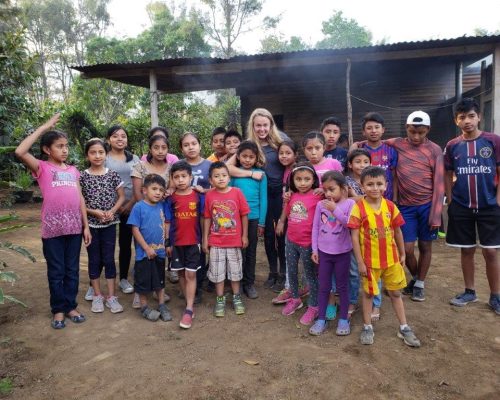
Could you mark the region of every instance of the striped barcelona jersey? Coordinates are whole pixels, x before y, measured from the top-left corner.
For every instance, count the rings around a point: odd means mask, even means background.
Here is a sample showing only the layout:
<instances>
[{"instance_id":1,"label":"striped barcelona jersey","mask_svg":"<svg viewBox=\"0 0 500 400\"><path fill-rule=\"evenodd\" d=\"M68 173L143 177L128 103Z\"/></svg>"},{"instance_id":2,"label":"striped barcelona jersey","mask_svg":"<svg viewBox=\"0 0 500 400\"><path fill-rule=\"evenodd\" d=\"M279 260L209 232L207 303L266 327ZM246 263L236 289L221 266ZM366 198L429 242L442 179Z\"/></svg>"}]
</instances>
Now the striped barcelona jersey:
<instances>
[{"instance_id":1,"label":"striped barcelona jersey","mask_svg":"<svg viewBox=\"0 0 500 400\"><path fill-rule=\"evenodd\" d=\"M399 257L394 237L394 229L405 223L403 218L395 204L388 200L382 199L380 209L376 211L363 199L355 204L352 209L348 224L348 227L352 229L359 229L361 253L367 267L377 269L385 269L399 262Z\"/></svg>"},{"instance_id":2,"label":"striped barcelona jersey","mask_svg":"<svg viewBox=\"0 0 500 400\"><path fill-rule=\"evenodd\" d=\"M387 187L383 197L390 199L394 198L393 197L393 171L396 167L398 162L398 154L394 148L384 143L382 143L379 147L375 148L370 147L368 144L365 144L361 147L366 150L370 153L371 161L371 166L378 166L382 168L386 171Z\"/></svg>"},{"instance_id":3,"label":"striped barcelona jersey","mask_svg":"<svg viewBox=\"0 0 500 400\"><path fill-rule=\"evenodd\" d=\"M452 139L446 146L444 155L445 169L449 171L454 171L457 178L452 191L452 199L462 206L474 209L488 208L496 205L497 167L500 163L500 137L492 133L482 132L476 139L470 140L465 140L462 136Z\"/></svg>"}]
</instances>

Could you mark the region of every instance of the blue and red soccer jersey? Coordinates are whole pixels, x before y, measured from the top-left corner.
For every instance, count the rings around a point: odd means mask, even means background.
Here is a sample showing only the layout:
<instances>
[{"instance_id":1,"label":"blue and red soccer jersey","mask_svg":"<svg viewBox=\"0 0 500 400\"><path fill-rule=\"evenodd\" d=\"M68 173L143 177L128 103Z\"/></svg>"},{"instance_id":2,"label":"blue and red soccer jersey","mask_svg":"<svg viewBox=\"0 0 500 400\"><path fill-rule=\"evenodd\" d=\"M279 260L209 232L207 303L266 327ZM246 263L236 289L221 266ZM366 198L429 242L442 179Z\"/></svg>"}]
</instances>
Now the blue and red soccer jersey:
<instances>
[{"instance_id":1,"label":"blue and red soccer jersey","mask_svg":"<svg viewBox=\"0 0 500 400\"><path fill-rule=\"evenodd\" d=\"M396 167L398 160L398 155L395 149L387 144L383 143L377 148L373 148L369 146L366 143L361 147L366 150L370 153L371 159L371 166L377 166L382 167L386 172L387 187L384 196L386 199L393 200L393 172Z\"/></svg>"}]
</instances>

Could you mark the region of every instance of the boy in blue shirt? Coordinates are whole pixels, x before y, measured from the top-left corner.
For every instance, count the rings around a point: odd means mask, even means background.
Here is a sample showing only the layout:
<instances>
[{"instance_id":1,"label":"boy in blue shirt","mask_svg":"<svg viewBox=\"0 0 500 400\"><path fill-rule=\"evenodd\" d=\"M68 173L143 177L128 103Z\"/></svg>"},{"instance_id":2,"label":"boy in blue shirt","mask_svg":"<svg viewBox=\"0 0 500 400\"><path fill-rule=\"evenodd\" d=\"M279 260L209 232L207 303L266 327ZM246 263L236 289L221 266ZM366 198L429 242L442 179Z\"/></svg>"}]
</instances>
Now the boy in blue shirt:
<instances>
[{"instance_id":1,"label":"boy in blue shirt","mask_svg":"<svg viewBox=\"0 0 500 400\"><path fill-rule=\"evenodd\" d=\"M166 228L163 204L163 198L165 191L165 180L157 174L149 174L144 179L142 191L144 199L135 204L130 214L127 224L132 226L132 232L134 239L136 256L134 270L134 291L139 294L142 316L151 321L156 321L160 318L164 321L172 320L170 313L164 303L165 297L164 289L165 285L165 265L166 251L165 246ZM157 293L159 306L157 311L148 306L147 295L155 291Z\"/></svg>"},{"instance_id":2,"label":"boy in blue shirt","mask_svg":"<svg viewBox=\"0 0 500 400\"><path fill-rule=\"evenodd\" d=\"M487 278L490 288L489 306L500 316L500 267L498 261L498 250L500 246L500 192L498 181L500 170L500 136L479 130L480 112L478 103L473 98L464 98L455 106L455 122L462 134L448 142L445 149L444 157L446 173L445 178L446 196L449 203L448 211L449 219L446 237L446 245L461 248L461 261L465 287L465 291L449 301L452 305L461 307L478 300L474 288L474 274L475 270L474 255L476 248L476 229L479 237L479 242L486 265ZM453 175L457 177L453 184Z\"/></svg>"},{"instance_id":3,"label":"boy in blue shirt","mask_svg":"<svg viewBox=\"0 0 500 400\"><path fill-rule=\"evenodd\" d=\"M326 148L324 153L324 157L328 158L332 158L338 160L341 164L344 172L346 170L347 162L347 150L344 148L337 145L341 136L341 123L339 119L335 117L329 117L322 121L320 131L325 138L326 144Z\"/></svg>"}]
</instances>

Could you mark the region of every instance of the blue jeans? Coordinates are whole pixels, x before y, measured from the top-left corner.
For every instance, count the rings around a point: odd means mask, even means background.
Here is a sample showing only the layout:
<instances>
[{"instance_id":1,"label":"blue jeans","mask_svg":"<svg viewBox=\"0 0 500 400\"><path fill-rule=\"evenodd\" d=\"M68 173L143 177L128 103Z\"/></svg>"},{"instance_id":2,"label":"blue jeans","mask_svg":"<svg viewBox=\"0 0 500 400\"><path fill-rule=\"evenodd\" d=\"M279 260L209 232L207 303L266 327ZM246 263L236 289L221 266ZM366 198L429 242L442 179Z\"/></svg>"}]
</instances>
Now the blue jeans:
<instances>
[{"instance_id":1,"label":"blue jeans","mask_svg":"<svg viewBox=\"0 0 500 400\"><path fill-rule=\"evenodd\" d=\"M351 252L351 259L349 273L349 303L354 305L358 304L358 298L360 285L360 281L358 267L355 257L353 252ZM381 283L380 279L378 283L380 291L380 294L373 297L373 307L380 308L382 302L381 287ZM332 291L336 293L336 284L335 277L336 276L332 275Z\"/></svg>"},{"instance_id":2,"label":"blue jeans","mask_svg":"<svg viewBox=\"0 0 500 400\"><path fill-rule=\"evenodd\" d=\"M68 235L60 236L48 239L42 239L43 249L43 253L47 263L47 273L50 295L50 304L52 314L61 313L67 313L77 308L76 297L78 293L79 277L79 264L82 236L83 235Z\"/></svg>"}]
</instances>

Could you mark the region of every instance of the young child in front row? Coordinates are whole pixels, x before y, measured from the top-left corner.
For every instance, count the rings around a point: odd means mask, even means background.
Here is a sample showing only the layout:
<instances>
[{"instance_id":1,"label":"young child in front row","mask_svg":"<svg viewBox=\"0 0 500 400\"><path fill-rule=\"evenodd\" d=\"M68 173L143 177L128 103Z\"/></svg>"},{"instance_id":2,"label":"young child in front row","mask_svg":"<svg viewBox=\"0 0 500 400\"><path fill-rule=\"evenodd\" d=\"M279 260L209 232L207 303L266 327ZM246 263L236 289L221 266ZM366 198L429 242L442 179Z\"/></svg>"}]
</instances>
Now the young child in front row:
<instances>
[{"instance_id":1,"label":"young child in front row","mask_svg":"<svg viewBox=\"0 0 500 400\"><path fill-rule=\"evenodd\" d=\"M361 175L361 184L365 193L365 198L357 202L352 209L348 225L351 230L353 249L358 265L359 272L362 278L363 290L362 304L364 325L360 338L361 344L370 345L374 343L374 333L371 321L372 304L374 295L379 293L378 279L382 279L391 299L392 304L400 325L397 335L402 339L406 345L413 347L420 347L420 342L408 325L406 319L404 306L400 290L406 286L406 279L402 264L405 260L404 242L400 226L404 225L404 220L396 206L389 200L384 199L383 195L387 186L385 171L379 167L367 167Z\"/></svg>"},{"instance_id":2,"label":"young child in front row","mask_svg":"<svg viewBox=\"0 0 500 400\"><path fill-rule=\"evenodd\" d=\"M132 230L135 246L136 260L134 268L134 291L139 294L140 307L142 316L151 321L156 321L160 318L164 321L172 320L169 310L164 303L165 297L165 264L166 252L165 248L166 236L166 228L163 201L166 181L158 174L149 174L144 179L142 189L143 199L136 203L131 212L127 223L132 226ZM156 291L159 306L157 311L148 306L148 294Z\"/></svg>"},{"instance_id":3,"label":"young child in front row","mask_svg":"<svg viewBox=\"0 0 500 400\"><path fill-rule=\"evenodd\" d=\"M116 242L116 226L119 222L118 211L125 200L123 182L117 172L105 167L107 150L104 141L98 138L92 138L86 144L84 150L85 155L91 166L80 174L80 183L82 190L82 194L85 200L90 228L93 240L87 248L88 256L88 273L94 293L92 301L91 312L100 313L104 312L104 303L112 313L119 313L124 311L115 294L116 267L114 258ZM103 267L104 267L108 290L108 295L105 300L101 292L100 278Z\"/></svg>"},{"instance_id":4,"label":"young child in front row","mask_svg":"<svg viewBox=\"0 0 500 400\"><path fill-rule=\"evenodd\" d=\"M75 323L81 323L85 321L85 316L78 311L76 297L78 293L79 277L79 264L82 236L86 247L91 243L91 236L87 219L87 214L79 183L80 174L76 168L65 163L69 154L67 134L53 129L59 120L60 115L56 114L21 142L15 151L16 156L29 168L39 184L43 197L41 216L43 253L47 263L47 273L50 295L50 303L52 315L51 327L55 329L65 329L65 316ZM35 158L29 151L39 137L41 154L47 157L47 161Z\"/></svg>"},{"instance_id":5,"label":"young child in front row","mask_svg":"<svg viewBox=\"0 0 500 400\"><path fill-rule=\"evenodd\" d=\"M318 203L315 211L312 234L312 260L319 265L319 310L318 319L308 332L313 335L320 335L326 328L326 311L332 285L332 275L335 276L337 290L340 300L340 316L337 328L336 335L347 335L351 332L348 317L348 311L349 297L348 293L349 279L349 273L352 245L350 232L347 226L351 209L355 203L353 199L348 199L348 192L345 177L338 171L329 171L323 175L322 179L324 194L326 199Z\"/></svg>"},{"instance_id":6,"label":"young child in front row","mask_svg":"<svg viewBox=\"0 0 500 400\"><path fill-rule=\"evenodd\" d=\"M243 276L242 267L242 258L241 249L248 247L248 215L250 210L241 190L235 187L229 187L230 176L228 168L224 162L216 162L211 164L209 171L210 184L214 187L206 193L204 215L203 239L202 246L204 252L210 255L209 260L208 278L215 284L217 297L214 312L215 317L223 317L225 313L224 281L226 277L230 280L233 293L233 307L237 315L244 314L245 309L240 292L240 282Z\"/></svg>"},{"instance_id":7,"label":"young child in front row","mask_svg":"<svg viewBox=\"0 0 500 400\"><path fill-rule=\"evenodd\" d=\"M290 189L292 193L289 200L286 204L275 231L279 235L283 235L284 231L285 221L288 220L288 226L286 234L286 260L287 272L292 295L281 312L286 316L292 315L297 310L304 307L299 295L298 278L298 269L299 259L302 259L306 276L309 286L308 309L300 319L300 323L304 325L311 325L318 315L317 291L318 287L316 268L311 258L312 254L311 242L313 221L315 209L321 197L313 193L319 186L319 180L313 166L307 162L301 162L294 165L290 178Z\"/></svg>"},{"instance_id":8,"label":"young child in front row","mask_svg":"<svg viewBox=\"0 0 500 400\"><path fill-rule=\"evenodd\" d=\"M178 272L181 289L186 301L186 307L179 325L185 329L189 329L192 324L196 286L196 273L201 268L200 259L201 230L204 201L204 195L197 192L191 187L192 173L191 166L185 161L178 161L171 167L171 178L175 187L175 191L165 202L165 215L166 223L170 225L167 250L168 254L172 259L171 269Z\"/></svg>"}]
</instances>

